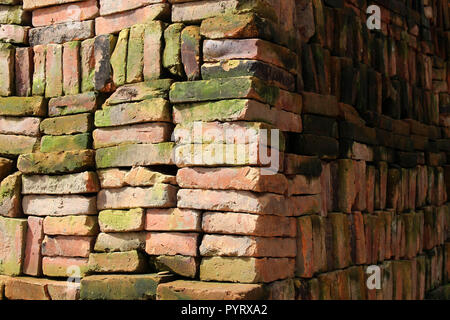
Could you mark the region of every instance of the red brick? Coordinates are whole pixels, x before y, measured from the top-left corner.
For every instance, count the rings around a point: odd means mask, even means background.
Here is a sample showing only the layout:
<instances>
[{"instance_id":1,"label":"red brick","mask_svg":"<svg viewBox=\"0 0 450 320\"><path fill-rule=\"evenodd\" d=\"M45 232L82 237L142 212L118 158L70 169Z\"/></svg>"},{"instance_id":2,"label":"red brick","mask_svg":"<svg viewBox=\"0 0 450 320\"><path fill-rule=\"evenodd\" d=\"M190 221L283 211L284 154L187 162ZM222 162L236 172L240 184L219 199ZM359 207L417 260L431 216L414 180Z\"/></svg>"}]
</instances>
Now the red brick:
<instances>
[{"instance_id":1,"label":"red brick","mask_svg":"<svg viewBox=\"0 0 450 320\"><path fill-rule=\"evenodd\" d=\"M184 28L181 34L181 57L184 68L185 73L189 81L190 80L199 80L200 78L201 53L200 52L201 48L200 47L201 39L200 32L200 28L196 26L189 26Z\"/></svg>"},{"instance_id":2,"label":"red brick","mask_svg":"<svg viewBox=\"0 0 450 320\"><path fill-rule=\"evenodd\" d=\"M147 254L152 255L176 255L197 256L198 254L197 250L198 238L198 234L194 233L160 233L152 232L148 233L146 243L146 250Z\"/></svg>"},{"instance_id":3,"label":"red brick","mask_svg":"<svg viewBox=\"0 0 450 320\"><path fill-rule=\"evenodd\" d=\"M338 186L338 206L339 210L345 213L351 213L354 202L355 202L357 190L356 189L356 183L355 179L356 175L355 167L354 166L355 162L351 160L339 160L338 162L339 166L338 171L339 175Z\"/></svg>"},{"instance_id":4,"label":"red brick","mask_svg":"<svg viewBox=\"0 0 450 320\"><path fill-rule=\"evenodd\" d=\"M326 236L326 240L328 263L328 267L332 269L342 269L348 267L352 263L351 259L350 248L350 232L346 215L341 213L330 213L327 218Z\"/></svg>"},{"instance_id":5,"label":"red brick","mask_svg":"<svg viewBox=\"0 0 450 320\"><path fill-rule=\"evenodd\" d=\"M289 177L288 184L288 196L295 195L306 195L321 194L321 188L320 177L311 177L303 175L296 175L292 177Z\"/></svg>"},{"instance_id":6,"label":"red brick","mask_svg":"<svg viewBox=\"0 0 450 320\"><path fill-rule=\"evenodd\" d=\"M272 175L265 175L261 169L249 167L242 167L238 168L183 168L178 171L177 176L177 181L180 187L185 188L236 190L245 190L259 192L270 192L284 194L287 187L287 181L284 175L280 174Z\"/></svg>"},{"instance_id":7,"label":"red brick","mask_svg":"<svg viewBox=\"0 0 450 320\"><path fill-rule=\"evenodd\" d=\"M303 278L311 278L314 274L314 261L313 244L315 239L313 239L313 233L312 224L310 216L307 216L298 218L297 222L298 226L297 233L298 233L297 242L296 273L296 276Z\"/></svg>"},{"instance_id":8,"label":"red brick","mask_svg":"<svg viewBox=\"0 0 450 320\"><path fill-rule=\"evenodd\" d=\"M81 58L79 54L80 46L80 42L69 42L63 44L63 90L65 95L72 95L80 93L80 75Z\"/></svg>"},{"instance_id":9,"label":"red brick","mask_svg":"<svg viewBox=\"0 0 450 320\"><path fill-rule=\"evenodd\" d=\"M366 211L370 213L373 213L375 208L375 174L376 170L374 166L367 166L366 169Z\"/></svg>"},{"instance_id":10,"label":"red brick","mask_svg":"<svg viewBox=\"0 0 450 320\"><path fill-rule=\"evenodd\" d=\"M44 218L32 217L28 217L27 237L25 251L25 258L23 264L23 273L28 275L35 276L40 276L42 273L42 262L41 245L44 238L44 227L43 229Z\"/></svg>"},{"instance_id":11,"label":"red brick","mask_svg":"<svg viewBox=\"0 0 450 320\"><path fill-rule=\"evenodd\" d=\"M317 214L322 211L321 204L322 202L320 193L319 195L293 196L289 198L289 202L291 207L290 210L293 216L298 216L310 214Z\"/></svg>"},{"instance_id":12,"label":"red brick","mask_svg":"<svg viewBox=\"0 0 450 320\"><path fill-rule=\"evenodd\" d=\"M365 211L367 206L366 202L367 196L367 189L366 165L365 161L354 161L355 177L355 183L356 197L353 209L359 211Z\"/></svg>"},{"instance_id":13,"label":"red brick","mask_svg":"<svg viewBox=\"0 0 450 320\"><path fill-rule=\"evenodd\" d=\"M268 215L259 215L240 213L236 213L228 212L224 213L220 212L205 212L203 215L202 226L202 230L207 233L220 234L225 234L248 235L270 237L295 237L296 233L296 224L294 218Z\"/></svg>"},{"instance_id":14,"label":"red brick","mask_svg":"<svg viewBox=\"0 0 450 320\"><path fill-rule=\"evenodd\" d=\"M170 8L168 4L156 4L124 12L117 13L106 16L96 18L95 23L96 35L117 33L123 29L128 28L136 24L144 24L154 20L163 20L170 15Z\"/></svg>"},{"instance_id":15,"label":"red brick","mask_svg":"<svg viewBox=\"0 0 450 320\"><path fill-rule=\"evenodd\" d=\"M204 256L208 256L251 257L295 257L297 249L295 238L277 238L244 236L226 235L204 235L199 248L200 255Z\"/></svg>"},{"instance_id":16,"label":"red brick","mask_svg":"<svg viewBox=\"0 0 450 320\"><path fill-rule=\"evenodd\" d=\"M350 237L351 251L352 261L356 264L360 265L361 264L366 264L367 260L367 253L365 233L364 222L363 215L359 212L354 212L348 216L348 218Z\"/></svg>"}]
</instances>

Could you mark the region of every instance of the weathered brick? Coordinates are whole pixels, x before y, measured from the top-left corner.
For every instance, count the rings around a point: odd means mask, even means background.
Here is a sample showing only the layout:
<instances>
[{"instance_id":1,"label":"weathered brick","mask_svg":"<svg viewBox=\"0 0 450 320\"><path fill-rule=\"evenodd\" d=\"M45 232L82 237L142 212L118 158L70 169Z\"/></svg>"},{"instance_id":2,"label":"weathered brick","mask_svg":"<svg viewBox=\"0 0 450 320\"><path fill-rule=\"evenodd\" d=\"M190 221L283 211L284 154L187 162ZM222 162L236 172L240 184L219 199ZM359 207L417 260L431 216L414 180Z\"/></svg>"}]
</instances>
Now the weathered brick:
<instances>
[{"instance_id":1,"label":"weathered brick","mask_svg":"<svg viewBox=\"0 0 450 320\"><path fill-rule=\"evenodd\" d=\"M139 231L144 230L144 217L145 217L143 209L131 209L129 210L105 210L100 212L98 217L99 221L100 229L103 232L120 232Z\"/></svg>"},{"instance_id":2,"label":"weathered brick","mask_svg":"<svg viewBox=\"0 0 450 320\"><path fill-rule=\"evenodd\" d=\"M254 100L237 99L225 100L210 102L205 102L189 104L178 104L174 106L173 115L173 119L174 123L178 123L198 121L203 121L207 122L216 121L221 121L225 122L232 121L257 121L274 124L275 120L270 108L270 107Z\"/></svg>"},{"instance_id":3,"label":"weathered brick","mask_svg":"<svg viewBox=\"0 0 450 320\"><path fill-rule=\"evenodd\" d=\"M367 261L367 254L368 250L366 247L366 238L364 220L363 215L359 212L353 212L347 216L348 222L349 237L350 247L350 253L352 261L357 264L365 264Z\"/></svg>"},{"instance_id":4,"label":"weathered brick","mask_svg":"<svg viewBox=\"0 0 450 320\"><path fill-rule=\"evenodd\" d=\"M265 258L261 259L257 258L218 257L211 257L202 259L200 270L200 279L204 281L222 281L248 283L271 282L277 280L293 277L295 261L293 259L283 258Z\"/></svg>"},{"instance_id":5,"label":"weathered brick","mask_svg":"<svg viewBox=\"0 0 450 320\"><path fill-rule=\"evenodd\" d=\"M118 36L116 45L113 52L112 52L110 61L111 63L113 82L115 86L119 86L124 85L126 81L127 71L127 63L128 41L129 37L130 29L123 29Z\"/></svg>"},{"instance_id":6,"label":"weathered brick","mask_svg":"<svg viewBox=\"0 0 450 320\"><path fill-rule=\"evenodd\" d=\"M171 209L148 209L146 212L145 226L145 230L152 231L191 231L189 232L201 231L201 215L200 211L192 210L188 210L182 209L175 208Z\"/></svg>"},{"instance_id":7,"label":"weathered brick","mask_svg":"<svg viewBox=\"0 0 450 320\"><path fill-rule=\"evenodd\" d=\"M32 11L32 25L35 27L45 26L67 22L83 21L95 18L98 15L99 11L96 0L87 0L89 1L78 2L75 4L70 3L71 1L63 1L65 2L69 2L68 4L64 4L43 8L37 9ZM62 3L59 1L52 4L57 4Z\"/></svg>"},{"instance_id":8,"label":"weathered brick","mask_svg":"<svg viewBox=\"0 0 450 320\"><path fill-rule=\"evenodd\" d=\"M135 103L128 103L116 105L96 112L95 121L95 125L98 127L107 127L147 122L154 122L158 121L163 122L170 122L171 120L169 105L168 101L160 98L155 99L150 99Z\"/></svg>"},{"instance_id":9,"label":"weathered brick","mask_svg":"<svg viewBox=\"0 0 450 320\"><path fill-rule=\"evenodd\" d=\"M276 19L276 14L274 11L273 7L266 2L262 2L258 1L249 3L245 1L234 0L228 1L222 1L204 2L193 2L189 1L185 3L177 3L180 1L170 1L173 3L172 10L172 20L178 22L197 22L209 18L221 15L229 11L238 13L241 12L252 11L259 13L263 16L273 19Z\"/></svg>"},{"instance_id":10,"label":"weathered brick","mask_svg":"<svg viewBox=\"0 0 450 320\"><path fill-rule=\"evenodd\" d=\"M52 281L48 283L47 288L49 294L52 300L63 301L70 301L79 300L80 290L80 284L76 282L58 281Z\"/></svg>"},{"instance_id":11,"label":"weathered brick","mask_svg":"<svg viewBox=\"0 0 450 320\"><path fill-rule=\"evenodd\" d=\"M81 173L55 176L35 175L26 175L22 177L22 194L74 194L95 193L99 191L99 182L96 173L92 172L85 172Z\"/></svg>"},{"instance_id":12,"label":"weathered brick","mask_svg":"<svg viewBox=\"0 0 450 320\"><path fill-rule=\"evenodd\" d=\"M143 76L145 81L147 81L160 78L162 74L162 63L163 43L163 39L164 25L161 21L156 21L147 24L145 29L144 38L144 46L143 51L144 55L143 62Z\"/></svg>"},{"instance_id":13,"label":"weathered brick","mask_svg":"<svg viewBox=\"0 0 450 320\"><path fill-rule=\"evenodd\" d=\"M320 177L311 177L303 175L296 175L293 177L289 177L288 182L288 196L295 195L305 195L320 194L321 190Z\"/></svg>"},{"instance_id":14,"label":"weathered brick","mask_svg":"<svg viewBox=\"0 0 450 320\"><path fill-rule=\"evenodd\" d=\"M7 156L17 156L21 154L31 153L36 151L38 143L38 139L34 137L21 136L17 135L0 135L0 155Z\"/></svg>"},{"instance_id":15,"label":"weathered brick","mask_svg":"<svg viewBox=\"0 0 450 320\"><path fill-rule=\"evenodd\" d=\"M91 38L94 36L94 20L88 20L79 22L75 21L68 22L50 26L38 27L30 29L29 34L29 41L31 46L54 43L59 44L71 41L78 40L83 40Z\"/></svg>"},{"instance_id":16,"label":"weathered brick","mask_svg":"<svg viewBox=\"0 0 450 320\"><path fill-rule=\"evenodd\" d=\"M97 206L99 210L110 209L127 209L140 207L145 208L164 208L173 207L176 203L176 192L178 190L174 186L162 184L158 184L151 188L128 187L117 189L111 189L101 190L98 194Z\"/></svg>"},{"instance_id":17,"label":"weathered brick","mask_svg":"<svg viewBox=\"0 0 450 320\"><path fill-rule=\"evenodd\" d=\"M34 153L21 155L18 160L17 166L20 171L26 174L48 174L67 173L82 172L88 170L94 166L94 152L91 150L83 150L79 151L72 151L52 153Z\"/></svg>"},{"instance_id":18,"label":"weathered brick","mask_svg":"<svg viewBox=\"0 0 450 320\"><path fill-rule=\"evenodd\" d=\"M30 27L11 24L2 24L0 27L0 40L7 43L22 44L28 44L28 33L30 29Z\"/></svg>"},{"instance_id":19,"label":"weathered brick","mask_svg":"<svg viewBox=\"0 0 450 320\"><path fill-rule=\"evenodd\" d=\"M266 215L257 215L241 213L225 212L227 213L215 212L206 212L203 214L202 225L202 230L207 233L218 234L227 234L244 235L270 237L294 237L296 234L295 219L293 218L282 217Z\"/></svg>"},{"instance_id":20,"label":"weathered brick","mask_svg":"<svg viewBox=\"0 0 450 320\"><path fill-rule=\"evenodd\" d=\"M310 214L317 214L321 212L322 208L321 209L322 202L320 194L315 195L297 196L290 197L289 200L290 211L293 216L298 216Z\"/></svg>"},{"instance_id":21,"label":"weathered brick","mask_svg":"<svg viewBox=\"0 0 450 320\"><path fill-rule=\"evenodd\" d=\"M1 158L0 156L0 179L2 180L13 172L14 163L13 160L5 158Z\"/></svg>"},{"instance_id":22,"label":"weathered brick","mask_svg":"<svg viewBox=\"0 0 450 320\"><path fill-rule=\"evenodd\" d=\"M97 168L104 169L102 168L119 167L142 166L155 165L167 165L172 164L173 143L161 143L159 144L136 144L113 147L108 148L98 149L96 153L96 158Z\"/></svg>"},{"instance_id":23,"label":"weathered brick","mask_svg":"<svg viewBox=\"0 0 450 320\"><path fill-rule=\"evenodd\" d=\"M62 65L63 61L63 49L62 45L54 44L48 44L46 52L46 83L45 96L50 98L60 96L63 94L63 69Z\"/></svg>"},{"instance_id":24,"label":"weathered brick","mask_svg":"<svg viewBox=\"0 0 450 320\"><path fill-rule=\"evenodd\" d=\"M270 64L255 60L225 60L215 63L203 63L201 67L201 73L202 79L207 80L214 78L239 77L244 76L252 76L260 79L268 83L269 85L276 86L285 90L294 91L295 85L294 76L290 73L283 69Z\"/></svg>"},{"instance_id":25,"label":"weathered brick","mask_svg":"<svg viewBox=\"0 0 450 320\"><path fill-rule=\"evenodd\" d=\"M58 257L44 257L42 261L43 273L45 276L59 278L67 278L73 276L75 271L76 276L84 277L89 271L88 259L84 258Z\"/></svg>"},{"instance_id":26,"label":"weathered brick","mask_svg":"<svg viewBox=\"0 0 450 320\"><path fill-rule=\"evenodd\" d=\"M235 256L240 257L295 257L297 249L295 239L291 238L276 238L254 237L243 236L223 235L205 235L203 236L199 249L201 256L224 256L231 257Z\"/></svg>"},{"instance_id":27,"label":"weathered brick","mask_svg":"<svg viewBox=\"0 0 450 320\"><path fill-rule=\"evenodd\" d=\"M110 92L114 90L113 84L112 71L111 63L110 62L113 51L117 41L117 37L110 35L101 35L96 37L95 36L94 45L95 69L94 80L94 90L101 92Z\"/></svg>"},{"instance_id":28,"label":"weathered brick","mask_svg":"<svg viewBox=\"0 0 450 320\"><path fill-rule=\"evenodd\" d=\"M172 125L168 123L164 123L153 123L135 124L137 125L97 129L93 133L94 145L94 149L109 147L118 145L131 144L135 143L139 144L143 143L148 144L160 143L170 141L172 130Z\"/></svg>"},{"instance_id":29,"label":"weathered brick","mask_svg":"<svg viewBox=\"0 0 450 320\"><path fill-rule=\"evenodd\" d=\"M15 49L13 45L4 43L0 43L0 76L2 80L0 84L0 96L12 96L14 93L14 73Z\"/></svg>"},{"instance_id":30,"label":"weathered brick","mask_svg":"<svg viewBox=\"0 0 450 320\"><path fill-rule=\"evenodd\" d=\"M6 218L0 216L0 273L5 275L18 276L22 273L22 269L24 257L27 226L27 219L20 219Z\"/></svg>"},{"instance_id":31,"label":"weathered brick","mask_svg":"<svg viewBox=\"0 0 450 320\"><path fill-rule=\"evenodd\" d=\"M41 97L0 97L0 104L3 106L0 110L0 115L5 116L46 116L46 107L47 105L46 100Z\"/></svg>"},{"instance_id":32,"label":"weathered brick","mask_svg":"<svg viewBox=\"0 0 450 320\"><path fill-rule=\"evenodd\" d=\"M95 244L94 250L97 252L123 252L135 250L145 250L146 233L140 232L128 232L126 233L100 233L97 237Z\"/></svg>"},{"instance_id":33,"label":"weathered brick","mask_svg":"<svg viewBox=\"0 0 450 320\"><path fill-rule=\"evenodd\" d=\"M95 87L94 81L95 79L95 68L96 64L95 57L95 39L88 39L81 42L80 52L80 56L81 62L80 60L81 67L80 65L81 75L81 92L85 92L94 91Z\"/></svg>"},{"instance_id":34,"label":"weathered brick","mask_svg":"<svg viewBox=\"0 0 450 320\"><path fill-rule=\"evenodd\" d=\"M33 48L16 48L15 65L15 94L22 97L31 96L32 90L31 81L33 77L33 70L34 66L33 61Z\"/></svg>"},{"instance_id":35,"label":"weathered brick","mask_svg":"<svg viewBox=\"0 0 450 320\"><path fill-rule=\"evenodd\" d=\"M207 167L246 166L271 166L271 168L265 169L271 173L279 169L283 159L283 153L275 148L268 148L260 143L240 144L211 143L207 144L195 144L177 145L173 150L173 160L178 167L201 166ZM268 160L267 153L271 156Z\"/></svg>"},{"instance_id":36,"label":"weathered brick","mask_svg":"<svg viewBox=\"0 0 450 320\"><path fill-rule=\"evenodd\" d=\"M188 80L198 80L200 77L200 68L201 62L200 47L201 39L200 32L200 28L195 26L188 26L182 30L181 37L181 58L186 76L187 76Z\"/></svg>"},{"instance_id":37,"label":"weathered brick","mask_svg":"<svg viewBox=\"0 0 450 320\"><path fill-rule=\"evenodd\" d=\"M157 289L162 283L171 281L173 277L169 275L146 274L144 275L125 275L97 275L86 277L81 280L81 285L80 298L83 300L142 300L155 299L156 295Z\"/></svg>"},{"instance_id":38,"label":"weathered brick","mask_svg":"<svg viewBox=\"0 0 450 320\"><path fill-rule=\"evenodd\" d=\"M326 245L327 227L327 222L326 218L316 215L311 215L313 238L314 239L313 244L314 261L313 268L316 273L326 272L329 268L327 258L327 249Z\"/></svg>"},{"instance_id":39,"label":"weathered brick","mask_svg":"<svg viewBox=\"0 0 450 320\"><path fill-rule=\"evenodd\" d=\"M264 297L264 291L261 284L243 284L221 283L210 282L177 280L179 281L171 282L159 285L157 291L157 299L160 300L239 300L256 300Z\"/></svg>"},{"instance_id":40,"label":"weathered brick","mask_svg":"<svg viewBox=\"0 0 450 320\"><path fill-rule=\"evenodd\" d=\"M329 214L327 224L327 244L328 264L330 268L338 269L342 269L348 267L352 263L351 259L350 250L349 226L348 228L347 218L345 214L333 213Z\"/></svg>"},{"instance_id":41,"label":"weathered brick","mask_svg":"<svg viewBox=\"0 0 450 320\"><path fill-rule=\"evenodd\" d=\"M117 33L123 29L128 28L136 24L145 24L155 20L165 20L170 14L170 6L165 3L160 3L158 4L150 5L145 7L139 8L122 13L116 13L106 16L99 17L95 19L95 31L97 35Z\"/></svg>"},{"instance_id":42,"label":"weathered brick","mask_svg":"<svg viewBox=\"0 0 450 320\"><path fill-rule=\"evenodd\" d=\"M77 236L90 236L95 235L99 232L99 227L96 216L86 216L78 215L80 216L75 216L53 217L49 216L45 217L43 227L44 225L44 233L47 235L54 235Z\"/></svg>"},{"instance_id":43,"label":"weathered brick","mask_svg":"<svg viewBox=\"0 0 450 320\"><path fill-rule=\"evenodd\" d=\"M44 279L39 279L28 277L22 278L11 278L6 282L5 291L5 297L11 300L50 300L50 297L47 291L47 284L48 280Z\"/></svg>"},{"instance_id":44,"label":"weathered brick","mask_svg":"<svg viewBox=\"0 0 450 320\"><path fill-rule=\"evenodd\" d=\"M83 133L75 135L53 136L44 136L41 140L40 151L45 153L69 151L91 149L91 135L88 133Z\"/></svg>"},{"instance_id":45,"label":"weathered brick","mask_svg":"<svg viewBox=\"0 0 450 320\"><path fill-rule=\"evenodd\" d=\"M10 5L13 4L18 4L16 3L12 3L8 6L2 6L2 9L0 17L0 23L5 24L15 24L20 25L25 24L23 25L29 24L30 20L30 14L24 10L24 8L20 5Z\"/></svg>"},{"instance_id":46,"label":"weathered brick","mask_svg":"<svg viewBox=\"0 0 450 320\"><path fill-rule=\"evenodd\" d=\"M183 77L184 73L181 54L181 33L184 27L184 25L180 23L175 23L167 27L164 31L164 36L165 44L162 61L164 68L168 69L171 74L178 77Z\"/></svg>"},{"instance_id":47,"label":"weathered brick","mask_svg":"<svg viewBox=\"0 0 450 320\"><path fill-rule=\"evenodd\" d=\"M178 171L177 176L177 182L180 187L184 188L207 189L238 190L243 190L259 192L269 192L282 194L286 191L287 185L287 180L282 174L272 175L264 175L261 169L249 167L243 167L241 168L183 168Z\"/></svg>"},{"instance_id":48,"label":"weathered brick","mask_svg":"<svg viewBox=\"0 0 450 320\"><path fill-rule=\"evenodd\" d=\"M195 233L177 233L173 232L163 233L152 232L147 234L146 245L146 253L150 255L168 255L172 256L177 255L194 256L198 256L198 240L199 234Z\"/></svg>"},{"instance_id":49,"label":"weathered brick","mask_svg":"<svg viewBox=\"0 0 450 320\"><path fill-rule=\"evenodd\" d=\"M178 191L178 208L187 208L203 210L228 211L235 212L244 212L258 214L266 214L282 216L290 216L291 212L288 204L283 196L268 193L264 194L258 194L245 191L232 191L226 190L222 191L190 189L182 189Z\"/></svg>"},{"instance_id":50,"label":"weathered brick","mask_svg":"<svg viewBox=\"0 0 450 320\"><path fill-rule=\"evenodd\" d=\"M0 216L15 218L22 216L21 203L21 181L22 175L19 171L2 180L0 186Z\"/></svg>"},{"instance_id":51,"label":"weathered brick","mask_svg":"<svg viewBox=\"0 0 450 320\"><path fill-rule=\"evenodd\" d=\"M310 216L306 216L298 219L296 224L298 225L297 230L298 235L297 240L296 270L296 275L303 278L311 278L314 274L315 269L314 266L314 255L313 246L314 240L313 235L312 224Z\"/></svg>"},{"instance_id":52,"label":"weathered brick","mask_svg":"<svg viewBox=\"0 0 450 320\"><path fill-rule=\"evenodd\" d=\"M158 183L166 183L176 185L176 177L155 171L145 167L135 167L130 170L124 170L112 168L112 169L99 170L98 173L99 178L102 188L118 188L128 186L140 187L147 186L152 186Z\"/></svg>"},{"instance_id":53,"label":"weathered brick","mask_svg":"<svg viewBox=\"0 0 450 320\"><path fill-rule=\"evenodd\" d=\"M45 236L45 237L42 243L42 253L44 256L57 257L78 257L87 258L92 250L94 245L95 237L65 236Z\"/></svg>"},{"instance_id":54,"label":"weathered brick","mask_svg":"<svg viewBox=\"0 0 450 320\"><path fill-rule=\"evenodd\" d=\"M75 41L71 42L63 43L63 58L62 62L63 74L63 91L65 95L74 95L80 93L81 67L81 58L79 54L80 48L81 45L79 41Z\"/></svg>"},{"instance_id":55,"label":"weathered brick","mask_svg":"<svg viewBox=\"0 0 450 320\"><path fill-rule=\"evenodd\" d=\"M153 259L153 264L158 271L169 271L178 275L189 278L195 278L197 274L199 267L200 263L200 259L195 257L183 256L179 255L171 256L161 255L163 256L154 256L150 258Z\"/></svg>"},{"instance_id":56,"label":"weathered brick","mask_svg":"<svg viewBox=\"0 0 450 320\"><path fill-rule=\"evenodd\" d=\"M60 117L44 119L40 125L40 129L44 134L49 135L57 135L72 134L83 133L91 131L93 127L93 116L87 113L80 114Z\"/></svg>"},{"instance_id":57,"label":"weathered brick","mask_svg":"<svg viewBox=\"0 0 450 320\"><path fill-rule=\"evenodd\" d=\"M23 263L23 273L28 275L35 276L40 276L42 273L42 262L41 245L44 238L44 232L43 225L44 219L36 217L28 217L27 231L25 253L25 257Z\"/></svg>"},{"instance_id":58,"label":"weathered brick","mask_svg":"<svg viewBox=\"0 0 450 320\"><path fill-rule=\"evenodd\" d=\"M135 102L139 102L145 100L159 98L168 98L168 92L173 81L174 80L168 79L160 79L154 80L132 84L125 85L117 89L105 102L105 106L115 105L124 103Z\"/></svg>"},{"instance_id":59,"label":"weathered brick","mask_svg":"<svg viewBox=\"0 0 450 320\"><path fill-rule=\"evenodd\" d=\"M50 117L52 117L68 115L84 113L92 113L96 110L98 102L98 95L93 92L89 92L80 94L54 98L50 99L48 106L48 112Z\"/></svg>"},{"instance_id":60,"label":"weathered brick","mask_svg":"<svg viewBox=\"0 0 450 320\"><path fill-rule=\"evenodd\" d=\"M143 255L137 251L129 251L127 252L99 253L91 253L89 257L89 268L92 272L103 273L140 273L144 271L146 267L146 262Z\"/></svg>"},{"instance_id":61,"label":"weathered brick","mask_svg":"<svg viewBox=\"0 0 450 320\"><path fill-rule=\"evenodd\" d=\"M43 96L45 93L46 71L46 45L37 45L33 47L34 57L33 56L34 67L32 83L32 94L36 96Z\"/></svg>"},{"instance_id":62,"label":"weathered brick","mask_svg":"<svg viewBox=\"0 0 450 320\"><path fill-rule=\"evenodd\" d=\"M278 88L271 86L256 78L250 77L238 77L236 78L226 78L185 82L178 82L172 85L170 93L170 100L174 103L179 103L198 102L214 100L243 98L252 99L275 106L277 108L296 113L300 113L302 108L301 97Z\"/></svg>"},{"instance_id":63,"label":"weathered brick","mask_svg":"<svg viewBox=\"0 0 450 320\"><path fill-rule=\"evenodd\" d=\"M23 0L23 8L30 11L38 8L51 6L74 2L79 1L77 0L41 0L37 1L33 0Z\"/></svg>"},{"instance_id":64,"label":"weathered brick","mask_svg":"<svg viewBox=\"0 0 450 320\"><path fill-rule=\"evenodd\" d=\"M205 62L215 62L233 59L248 59L257 60L275 65L295 74L297 65L297 58L293 52L286 48L260 39L226 39L222 40L205 40L203 44L203 57Z\"/></svg>"}]
</instances>

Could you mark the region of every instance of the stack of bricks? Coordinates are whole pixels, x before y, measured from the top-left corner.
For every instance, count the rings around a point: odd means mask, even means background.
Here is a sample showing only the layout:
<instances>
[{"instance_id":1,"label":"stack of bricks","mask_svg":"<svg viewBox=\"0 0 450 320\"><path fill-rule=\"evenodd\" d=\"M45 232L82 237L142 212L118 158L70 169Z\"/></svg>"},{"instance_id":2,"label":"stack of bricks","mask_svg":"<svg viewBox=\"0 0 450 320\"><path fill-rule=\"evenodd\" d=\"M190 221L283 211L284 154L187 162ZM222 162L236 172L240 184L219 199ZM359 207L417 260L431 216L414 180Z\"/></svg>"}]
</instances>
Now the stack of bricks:
<instances>
[{"instance_id":1,"label":"stack of bricks","mask_svg":"<svg viewBox=\"0 0 450 320\"><path fill-rule=\"evenodd\" d=\"M450 295L450 210L447 197L450 191L449 95L450 11L447 1L349 0L132 0L26 0L22 1L0 1L0 75L0 171L0 299L420 299ZM366 8L373 3L381 8L381 30L368 30ZM377 266L381 272L381 288L372 289L366 282Z\"/></svg>"}]
</instances>

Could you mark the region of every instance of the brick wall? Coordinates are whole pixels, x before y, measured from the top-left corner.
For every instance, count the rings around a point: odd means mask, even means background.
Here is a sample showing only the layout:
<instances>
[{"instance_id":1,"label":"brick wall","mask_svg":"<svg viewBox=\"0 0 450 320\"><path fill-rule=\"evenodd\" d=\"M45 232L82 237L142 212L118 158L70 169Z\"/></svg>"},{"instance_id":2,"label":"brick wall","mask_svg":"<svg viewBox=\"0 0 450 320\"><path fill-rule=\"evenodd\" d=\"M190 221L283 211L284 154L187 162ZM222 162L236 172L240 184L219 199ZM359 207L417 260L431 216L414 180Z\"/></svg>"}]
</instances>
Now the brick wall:
<instances>
[{"instance_id":1,"label":"brick wall","mask_svg":"<svg viewBox=\"0 0 450 320\"><path fill-rule=\"evenodd\" d=\"M90 300L104 299L408 299L449 297L450 257L450 209L447 196L450 184L450 112L450 4L445 0L235 0L207 1L177 0L0 0L0 299ZM366 7L377 4L381 10L381 30L368 30ZM374 265L380 272L380 289L370 289L366 284Z\"/></svg>"}]
</instances>

